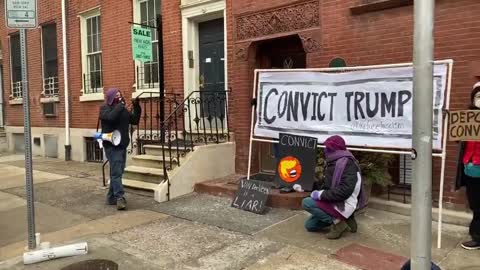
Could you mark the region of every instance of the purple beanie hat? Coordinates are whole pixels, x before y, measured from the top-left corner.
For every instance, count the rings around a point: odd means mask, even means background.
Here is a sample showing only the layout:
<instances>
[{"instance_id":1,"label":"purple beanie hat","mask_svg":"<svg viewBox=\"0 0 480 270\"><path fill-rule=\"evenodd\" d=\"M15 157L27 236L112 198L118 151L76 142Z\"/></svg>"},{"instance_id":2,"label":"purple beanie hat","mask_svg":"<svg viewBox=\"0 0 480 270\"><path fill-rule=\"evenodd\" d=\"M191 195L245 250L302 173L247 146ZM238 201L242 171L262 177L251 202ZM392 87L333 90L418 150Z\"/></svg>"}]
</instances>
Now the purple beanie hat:
<instances>
[{"instance_id":1,"label":"purple beanie hat","mask_svg":"<svg viewBox=\"0 0 480 270\"><path fill-rule=\"evenodd\" d=\"M117 88L110 88L106 93L105 97L107 105L112 105L116 95L119 91L119 89Z\"/></svg>"},{"instance_id":2,"label":"purple beanie hat","mask_svg":"<svg viewBox=\"0 0 480 270\"><path fill-rule=\"evenodd\" d=\"M341 136L336 135L328 138L327 139L324 143L325 147L329 150L333 151L342 150L346 150L346 144L344 140Z\"/></svg>"}]
</instances>

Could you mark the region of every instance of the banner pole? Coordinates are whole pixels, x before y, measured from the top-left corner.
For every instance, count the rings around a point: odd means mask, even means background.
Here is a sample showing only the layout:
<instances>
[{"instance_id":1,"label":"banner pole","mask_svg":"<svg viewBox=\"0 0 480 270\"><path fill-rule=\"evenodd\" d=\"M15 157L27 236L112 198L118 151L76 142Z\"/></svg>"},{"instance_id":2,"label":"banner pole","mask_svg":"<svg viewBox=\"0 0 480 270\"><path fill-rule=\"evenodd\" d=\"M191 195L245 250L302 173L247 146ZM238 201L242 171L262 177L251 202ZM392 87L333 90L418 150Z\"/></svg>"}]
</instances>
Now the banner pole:
<instances>
[{"instance_id":1,"label":"banner pole","mask_svg":"<svg viewBox=\"0 0 480 270\"><path fill-rule=\"evenodd\" d=\"M252 147L253 141L254 123L255 117L256 105L252 104L251 113L251 125L250 129L249 146L248 160L247 173L247 180L250 180L251 170ZM256 69L254 72L254 81L252 93L253 100L257 99L256 98L256 94L257 78L258 72Z\"/></svg>"},{"instance_id":2,"label":"banner pole","mask_svg":"<svg viewBox=\"0 0 480 270\"><path fill-rule=\"evenodd\" d=\"M441 250L442 243L443 209L444 180L445 178L446 153L446 147L449 125L449 118L447 113L444 122L444 134L442 146L443 146L442 153L441 174L439 192L439 211L438 216L437 239L437 248ZM453 70L453 61L448 62L448 68L447 85L445 109L448 112L450 104L450 96L451 86L452 82L451 82Z\"/></svg>"}]
</instances>

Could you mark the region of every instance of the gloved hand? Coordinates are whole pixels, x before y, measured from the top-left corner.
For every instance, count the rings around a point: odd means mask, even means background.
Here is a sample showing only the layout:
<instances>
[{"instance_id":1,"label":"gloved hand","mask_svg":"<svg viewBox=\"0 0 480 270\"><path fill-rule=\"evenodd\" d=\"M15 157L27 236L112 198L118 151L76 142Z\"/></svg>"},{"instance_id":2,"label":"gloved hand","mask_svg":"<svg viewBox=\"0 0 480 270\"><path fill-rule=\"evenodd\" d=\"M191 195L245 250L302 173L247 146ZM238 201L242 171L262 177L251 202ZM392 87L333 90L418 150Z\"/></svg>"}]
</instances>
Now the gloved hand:
<instances>
[{"instance_id":1,"label":"gloved hand","mask_svg":"<svg viewBox=\"0 0 480 270\"><path fill-rule=\"evenodd\" d=\"M323 190L321 191L315 190L310 194L312 195L310 195L312 199L316 200L320 200L321 195L323 191Z\"/></svg>"},{"instance_id":2,"label":"gloved hand","mask_svg":"<svg viewBox=\"0 0 480 270\"><path fill-rule=\"evenodd\" d=\"M293 188L296 192L304 192L304 190L303 190L301 185L297 184L295 184L294 183Z\"/></svg>"}]
</instances>

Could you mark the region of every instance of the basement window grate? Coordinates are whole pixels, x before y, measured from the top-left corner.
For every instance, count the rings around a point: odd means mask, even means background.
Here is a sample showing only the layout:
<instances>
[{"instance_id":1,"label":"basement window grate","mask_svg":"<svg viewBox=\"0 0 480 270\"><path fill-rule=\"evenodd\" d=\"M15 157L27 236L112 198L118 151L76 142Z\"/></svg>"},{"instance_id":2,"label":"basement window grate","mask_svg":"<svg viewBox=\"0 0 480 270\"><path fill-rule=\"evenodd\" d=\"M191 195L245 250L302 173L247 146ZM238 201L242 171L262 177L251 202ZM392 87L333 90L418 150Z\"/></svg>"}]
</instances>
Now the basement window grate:
<instances>
[{"instance_id":1,"label":"basement window grate","mask_svg":"<svg viewBox=\"0 0 480 270\"><path fill-rule=\"evenodd\" d=\"M87 162L99 162L97 163L103 162L103 152L100 148L97 141L94 140L94 138L90 138L86 137L85 140L87 158L86 159Z\"/></svg>"}]
</instances>

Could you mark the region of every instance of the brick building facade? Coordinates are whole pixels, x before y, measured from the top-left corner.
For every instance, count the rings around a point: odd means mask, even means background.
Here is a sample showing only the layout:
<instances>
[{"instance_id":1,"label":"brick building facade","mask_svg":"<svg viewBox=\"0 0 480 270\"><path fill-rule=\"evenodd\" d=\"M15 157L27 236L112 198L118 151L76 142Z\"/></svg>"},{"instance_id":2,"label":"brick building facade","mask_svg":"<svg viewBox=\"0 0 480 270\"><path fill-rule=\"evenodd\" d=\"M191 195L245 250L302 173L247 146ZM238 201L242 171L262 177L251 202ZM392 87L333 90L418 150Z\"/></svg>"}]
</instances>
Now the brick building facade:
<instances>
[{"instance_id":1,"label":"brick building facade","mask_svg":"<svg viewBox=\"0 0 480 270\"><path fill-rule=\"evenodd\" d=\"M249 117L254 67L265 68L278 67L279 58L300 59L298 67L302 67L304 60L306 68L328 67L332 59L340 57L345 60L348 66L357 66L412 62L413 42L413 8L412 1L403 1L381 0L375 1L353 0L337 1L333 0L315 1L261 1L245 0L241 1L227 1L228 19L228 38L229 80L233 91L230 114L235 134L237 147L237 172L246 172L250 121ZM480 50L477 45L480 41L476 34L480 29L479 21L474 11L480 8L480 2L473 0L460 1L436 1L435 40L435 59L454 59L451 100L451 110L462 109L468 107L471 88L480 76ZM447 147L446 183L444 191L444 199L449 207L465 203L463 192L454 192L457 144L449 143ZM434 189L438 189L440 159L434 159ZM262 157L261 152L268 152L256 146L252 157ZM257 158L252 164L260 164Z\"/></svg>"},{"instance_id":2,"label":"brick building facade","mask_svg":"<svg viewBox=\"0 0 480 270\"><path fill-rule=\"evenodd\" d=\"M72 159L83 161L87 159L86 153L85 138L90 138L97 125L99 107L103 101L103 91L111 87L119 87L130 104L130 99L145 91L158 91L158 63L153 63L146 66L132 60L131 22L156 25L156 19L161 13L160 0L132 0L120 5L117 1L87 0L89 1L66 1L66 24L69 98ZM32 133L35 140L33 148L34 155L48 156L64 158L65 132L65 104L61 1L39 0L38 5L39 28L27 31L28 69L31 112ZM3 23L0 28L1 34L1 41L5 48L2 53L5 60L4 71L4 96L6 100L6 127L10 151L23 150L23 119L22 96L19 90L21 85L19 68L15 70L20 56L18 30L7 29ZM51 63L51 74L47 74L47 61ZM153 40L153 50L157 50L156 44ZM45 29L50 29L50 36ZM0 5L4 9L3 1Z\"/></svg>"},{"instance_id":3,"label":"brick building facade","mask_svg":"<svg viewBox=\"0 0 480 270\"><path fill-rule=\"evenodd\" d=\"M229 108L230 127L236 141L236 171L245 174L247 165L253 74L255 68L283 68L288 58L288 67L328 67L333 58L342 58L350 66L411 62L413 47L413 1L383 0L324 0L276 1L232 0L136 0L120 1L104 0L67 1L68 72L71 110L72 159L86 160L84 140L95 130L99 106L103 97L100 90L118 86L127 97L134 97L145 91L158 89L158 79L152 79L155 72L145 75L146 66L132 61L131 53L130 22L151 22L161 13L163 33L163 65L166 91L187 95L212 83L216 88L231 89ZM39 16L40 28L28 31L28 45L31 110L34 136L41 137L41 145L34 148L37 154L45 155L45 135L55 135L57 139L58 155L62 159L65 127L63 86L63 65L61 25L61 7L59 1L39 0ZM437 1L435 32L435 59L454 59L451 109L462 109L468 105L470 88L480 75L480 36L476 35L480 30L480 21L475 11L480 8L480 2L473 0ZM55 22L57 49L58 95L44 95L45 61L42 51L42 29ZM15 139L20 141L23 122L21 99L13 96L6 103L6 127L11 151L15 149ZM9 30L2 24L0 29L4 63L5 98L13 94L11 48L15 31ZM452 204L464 204L463 192L453 192L456 152L456 144L449 144L446 173L445 201ZM269 166L269 146L254 145L254 170L263 169ZM98 74L98 65L87 67L88 61L95 61L95 55L101 55L101 79L90 80L83 77ZM44 116L42 102L55 102L56 116ZM439 162L435 162L435 180L439 174ZM92 84L101 82L101 87L92 89ZM91 49L85 42L93 39ZM99 25L98 31L92 28L86 26Z\"/></svg>"}]
</instances>

